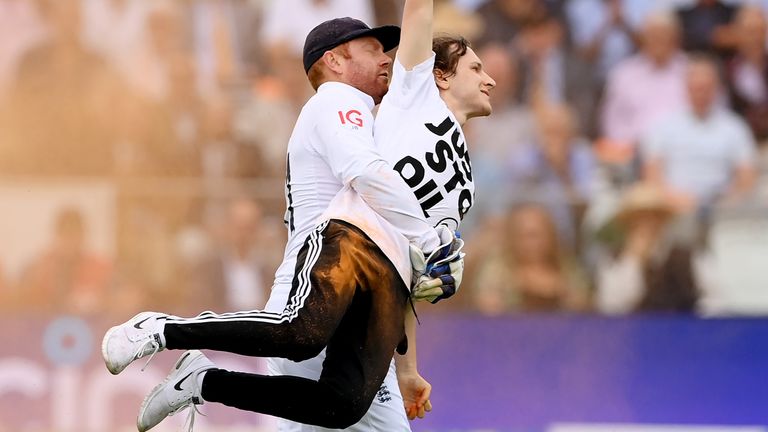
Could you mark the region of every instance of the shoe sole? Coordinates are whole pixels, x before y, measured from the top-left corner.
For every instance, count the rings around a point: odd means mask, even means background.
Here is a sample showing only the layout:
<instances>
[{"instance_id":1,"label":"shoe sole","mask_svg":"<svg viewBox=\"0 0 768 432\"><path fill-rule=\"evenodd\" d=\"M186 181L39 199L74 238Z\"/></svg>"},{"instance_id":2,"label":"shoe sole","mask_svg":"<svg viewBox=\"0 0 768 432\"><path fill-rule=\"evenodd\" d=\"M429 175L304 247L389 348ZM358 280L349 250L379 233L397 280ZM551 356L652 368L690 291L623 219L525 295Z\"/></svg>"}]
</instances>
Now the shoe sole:
<instances>
[{"instance_id":1,"label":"shoe sole","mask_svg":"<svg viewBox=\"0 0 768 432\"><path fill-rule=\"evenodd\" d=\"M109 361L109 357L107 352L107 348L108 342L114 332L118 330L119 326L114 326L109 329L106 333L102 341L101 348L102 354L105 364L107 368L111 374L116 375L120 373L125 368L119 368L114 365Z\"/></svg>"},{"instance_id":2,"label":"shoe sole","mask_svg":"<svg viewBox=\"0 0 768 432\"><path fill-rule=\"evenodd\" d=\"M140 407L139 414L137 417L137 429L141 432L145 432L155 426L152 426L145 428L142 427L139 422L143 413L150 402L155 397L160 394L160 390L171 382L178 378L178 372L190 363L203 354L197 350L191 350L184 353L180 359L175 363L173 368L171 371L161 383L155 386L143 400Z\"/></svg>"}]
</instances>

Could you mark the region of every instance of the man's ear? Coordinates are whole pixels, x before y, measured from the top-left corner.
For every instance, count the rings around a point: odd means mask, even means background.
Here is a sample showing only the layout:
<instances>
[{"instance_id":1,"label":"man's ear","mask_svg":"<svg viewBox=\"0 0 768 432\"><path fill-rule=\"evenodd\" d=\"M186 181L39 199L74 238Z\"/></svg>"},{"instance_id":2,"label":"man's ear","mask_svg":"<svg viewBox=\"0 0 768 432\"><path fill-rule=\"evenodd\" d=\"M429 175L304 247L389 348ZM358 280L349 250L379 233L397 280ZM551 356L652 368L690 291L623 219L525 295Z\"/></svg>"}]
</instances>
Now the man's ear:
<instances>
[{"instance_id":1,"label":"man's ear","mask_svg":"<svg viewBox=\"0 0 768 432\"><path fill-rule=\"evenodd\" d=\"M439 70L434 70L433 72L435 79L436 84L440 90L448 90L450 86L449 75L446 74Z\"/></svg>"},{"instance_id":2,"label":"man's ear","mask_svg":"<svg viewBox=\"0 0 768 432\"><path fill-rule=\"evenodd\" d=\"M321 58L321 61L325 64L328 69L336 74L341 74L342 70L341 65L341 60L339 56L331 50L325 52Z\"/></svg>"}]
</instances>

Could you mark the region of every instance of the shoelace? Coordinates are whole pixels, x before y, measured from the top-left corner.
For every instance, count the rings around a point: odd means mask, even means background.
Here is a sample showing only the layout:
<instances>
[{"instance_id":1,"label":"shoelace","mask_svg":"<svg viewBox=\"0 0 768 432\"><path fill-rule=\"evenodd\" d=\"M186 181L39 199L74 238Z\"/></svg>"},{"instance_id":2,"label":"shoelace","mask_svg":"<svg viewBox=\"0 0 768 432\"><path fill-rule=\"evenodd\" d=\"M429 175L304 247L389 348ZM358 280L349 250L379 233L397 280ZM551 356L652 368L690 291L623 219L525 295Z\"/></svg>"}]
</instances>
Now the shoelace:
<instances>
[{"instance_id":1,"label":"shoelace","mask_svg":"<svg viewBox=\"0 0 768 432\"><path fill-rule=\"evenodd\" d=\"M148 347L152 347L152 352L144 365L141 369L142 372L144 372L146 368L156 353L160 351L160 343L157 339L156 335L153 335L147 342L138 349L135 355L136 359L143 357Z\"/></svg>"},{"instance_id":2,"label":"shoelace","mask_svg":"<svg viewBox=\"0 0 768 432\"><path fill-rule=\"evenodd\" d=\"M196 414L201 414L199 415L206 416L197 407L197 403L196 405L191 399L189 402L181 406L175 411L168 415L170 416L189 408L189 411L183 427L186 432L193 432Z\"/></svg>"},{"instance_id":3,"label":"shoelace","mask_svg":"<svg viewBox=\"0 0 768 432\"><path fill-rule=\"evenodd\" d=\"M199 414L206 417L197 407L198 404L201 404L200 399L194 394L200 394L200 390L197 381L197 376L193 381L193 396L186 402L170 413L169 416L171 416L186 409L189 409L189 411L183 427L186 432L193 432L196 414Z\"/></svg>"}]
</instances>

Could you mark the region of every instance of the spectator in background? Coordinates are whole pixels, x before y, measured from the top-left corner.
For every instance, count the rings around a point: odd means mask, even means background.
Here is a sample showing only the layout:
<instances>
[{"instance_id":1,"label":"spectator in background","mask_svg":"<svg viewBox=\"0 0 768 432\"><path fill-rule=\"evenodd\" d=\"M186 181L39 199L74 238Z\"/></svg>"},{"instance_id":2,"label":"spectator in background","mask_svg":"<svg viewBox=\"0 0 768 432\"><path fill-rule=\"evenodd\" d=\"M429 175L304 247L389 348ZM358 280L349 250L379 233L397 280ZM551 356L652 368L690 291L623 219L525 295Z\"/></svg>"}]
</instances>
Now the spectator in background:
<instances>
[{"instance_id":1,"label":"spectator in background","mask_svg":"<svg viewBox=\"0 0 768 432\"><path fill-rule=\"evenodd\" d=\"M49 30L40 17L34 1L24 0L0 0L0 101L5 96L11 82L15 80L16 69L23 54L31 47L36 45L40 40L44 38Z\"/></svg>"},{"instance_id":2,"label":"spectator in background","mask_svg":"<svg viewBox=\"0 0 768 432\"><path fill-rule=\"evenodd\" d=\"M765 46L768 35L765 13L762 9L756 6L747 5L742 7L737 14L734 22L737 42L735 56L728 62L726 70L727 76L727 82L732 104L736 112L745 118L759 143L764 145L768 137L768 53Z\"/></svg>"},{"instance_id":3,"label":"spectator in background","mask_svg":"<svg viewBox=\"0 0 768 432\"><path fill-rule=\"evenodd\" d=\"M286 50L296 56L300 56L302 52L305 38L311 29L319 23L335 18L347 16L353 17L374 26L374 13L371 0L296 0L286 1L269 1L265 11L264 24L261 35L268 50Z\"/></svg>"},{"instance_id":4,"label":"spectator in background","mask_svg":"<svg viewBox=\"0 0 768 432\"><path fill-rule=\"evenodd\" d=\"M512 208L503 221L505 231L492 233L496 241L500 243L498 253L490 255L481 261L472 285L472 292L475 308L485 315L496 315L512 312L579 311L587 310L589 303L589 294L587 281L581 269L561 247L556 228L546 209L534 204L527 204Z\"/></svg>"},{"instance_id":5,"label":"spectator in background","mask_svg":"<svg viewBox=\"0 0 768 432\"><path fill-rule=\"evenodd\" d=\"M533 141L513 158L509 170L511 194L526 202L535 201L547 208L556 224L561 244L572 251L577 251L580 243L578 234L584 212L591 198L591 188L593 184L596 168L589 142L578 135L577 121L573 110L565 104L541 106L535 113L535 121L536 133Z\"/></svg>"},{"instance_id":6,"label":"spectator in background","mask_svg":"<svg viewBox=\"0 0 768 432\"><path fill-rule=\"evenodd\" d=\"M259 31L261 10L244 0L195 0L186 2L185 6L188 10L188 27L190 28L196 66L198 91L206 97L217 93L230 90L245 82L245 77L255 71L262 50L260 38L252 36Z\"/></svg>"},{"instance_id":7,"label":"spectator in background","mask_svg":"<svg viewBox=\"0 0 768 432\"><path fill-rule=\"evenodd\" d=\"M253 80L247 93L234 108L233 117L233 125L235 138L248 145L258 147L262 159L261 166L265 169L258 174L262 177L285 178L286 146L301 105L297 105L306 82L306 77L299 87L299 92L287 90L287 84L280 77L265 73L260 73L250 78Z\"/></svg>"},{"instance_id":8,"label":"spectator in background","mask_svg":"<svg viewBox=\"0 0 768 432\"><path fill-rule=\"evenodd\" d=\"M679 46L679 25L674 15L666 12L653 12L647 16L640 30L640 52L622 61L609 73L606 85L601 116L602 136L607 147L626 148L634 150L641 137L654 122L686 105L685 83L686 59Z\"/></svg>"},{"instance_id":9,"label":"spectator in background","mask_svg":"<svg viewBox=\"0 0 768 432\"><path fill-rule=\"evenodd\" d=\"M480 47L490 42L494 42L507 45L515 38L522 27L527 23L534 20L541 21L551 14L551 9L545 1L541 0L489 0L477 8L477 12L484 24L484 30L477 42L477 46Z\"/></svg>"},{"instance_id":10,"label":"spectator in background","mask_svg":"<svg viewBox=\"0 0 768 432\"><path fill-rule=\"evenodd\" d=\"M186 30L183 12L179 3L172 0L157 0L150 3L146 24L146 33L139 51L126 67L123 72L131 84L143 97L155 102L164 100L168 95L171 87L170 62L179 55L191 56L188 47L188 42L185 38Z\"/></svg>"},{"instance_id":11,"label":"spectator in background","mask_svg":"<svg viewBox=\"0 0 768 432\"><path fill-rule=\"evenodd\" d=\"M689 108L678 111L651 129L643 144L644 165L643 169L645 178L667 188L674 196L681 210L694 210L708 207L722 201L742 198L751 191L755 177L755 143L747 124L733 112L719 105L717 101L721 93L721 83L716 64L711 58L699 56L691 60L686 73Z\"/></svg>"},{"instance_id":12,"label":"spectator in background","mask_svg":"<svg viewBox=\"0 0 768 432\"><path fill-rule=\"evenodd\" d=\"M403 2L398 0L370 0L374 15L375 18L374 23L378 25L392 24L399 23L401 19L402 13Z\"/></svg>"},{"instance_id":13,"label":"spectator in background","mask_svg":"<svg viewBox=\"0 0 768 432\"><path fill-rule=\"evenodd\" d=\"M569 25L571 39L578 54L595 68L595 72L601 82L604 81L609 71L623 59L632 55L635 49L637 36L636 31L652 2L645 0L581 0L567 2L564 7Z\"/></svg>"},{"instance_id":14,"label":"spectator in background","mask_svg":"<svg viewBox=\"0 0 768 432\"><path fill-rule=\"evenodd\" d=\"M205 180L214 180L253 177L258 177L267 171L259 147L239 140L234 132L234 108L231 100L222 96L208 101L205 119L205 141L201 151L202 155L202 173Z\"/></svg>"},{"instance_id":15,"label":"spectator in background","mask_svg":"<svg viewBox=\"0 0 768 432\"><path fill-rule=\"evenodd\" d=\"M625 192L617 215L611 223L613 228L619 230L621 239L616 252L599 260L596 271L596 287L595 304L598 311L608 314L623 314L643 310L692 311L697 301L701 277L693 275L696 270L691 249L672 244L667 230L674 216L673 204L659 186L648 183L638 183Z\"/></svg>"},{"instance_id":16,"label":"spectator in background","mask_svg":"<svg viewBox=\"0 0 768 432\"><path fill-rule=\"evenodd\" d=\"M116 146L115 163L116 173L125 176L176 177L200 175L202 171L200 158L201 148L204 141L205 127L204 121L206 107L201 96L196 87L196 73L191 58L184 52L174 51L168 53L168 58L163 61L164 72L167 88L155 98L133 92L124 96L121 101L124 108L123 121L119 123L120 139Z\"/></svg>"},{"instance_id":17,"label":"spectator in background","mask_svg":"<svg viewBox=\"0 0 768 432\"><path fill-rule=\"evenodd\" d=\"M682 27L682 46L687 51L706 52L724 57L731 52L736 43L735 30L732 21L738 7L719 0L695 0L692 4L681 8L677 11Z\"/></svg>"},{"instance_id":18,"label":"spectator in background","mask_svg":"<svg viewBox=\"0 0 768 432\"><path fill-rule=\"evenodd\" d=\"M567 102L573 106L579 118L577 125L583 128L580 133L591 133L594 120L594 110L597 94L595 75L589 65L566 48L563 24L553 15L544 15L528 20L521 28L514 42L514 46L520 57L522 73L521 78L523 97L534 109L539 105L563 103Z\"/></svg>"},{"instance_id":19,"label":"spectator in background","mask_svg":"<svg viewBox=\"0 0 768 432\"><path fill-rule=\"evenodd\" d=\"M278 249L271 249L266 243L261 208L254 200L243 198L235 198L226 206L224 218L216 222L214 229L214 249L198 263L192 262L184 266L186 307L192 310L210 309L216 311L239 310L251 310L263 308L269 295L270 282L275 268L267 267L271 263L268 254Z\"/></svg>"},{"instance_id":20,"label":"spectator in background","mask_svg":"<svg viewBox=\"0 0 768 432\"><path fill-rule=\"evenodd\" d=\"M149 2L142 0L82 0L83 10L83 33L86 45L105 58L115 70L122 74L124 78L128 80L137 78L131 75L138 72L135 68L134 62L139 61L139 56L147 43L148 20L155 2Z\"/></svg>"},{"instance_id":21,"label":"spectator in background","mask_svg":"<svg viewBox=\"0 0 768 432\"><path fill-rule=\"evenodd\" d=\"M461 35L470 41L477 40L484 29L483 21L478 14L471 11L463 10L455 4L453 0L436 0L434 6L434 19L433 34L440 34L444 33L456 35ZM477 45L479 48L483 45Z\"/></svg>"},{"instance_id":22,"label":"spectator in background","mask_svg":"<svg viewBox=\"0 0 768 432\"><path fill-rule=\"evenodd\" d=\"M51 240L42 253L26 266L20 281L20 291L25 303L33 309L64 311L80 313L95 313L101 311L105 304L112 283L112 265L108 260L88 250L87 243L88 228L82 212L75 208L63 208L57 213L53 227Z\"/></svg>"},{"instance_id":23,"label":"spectator in background","mask_svg":"<svg viewBox=\"0 0 768 432\"><path fill-rule=\"evenodd\" d=\"M0 109L0 170L6 173L48 175L104 175L110 172L112 165L112 144L115 139L114 131L117 121L112 115L112 103L117 100L123 85L101 57L83 46L80 39L81 27L81 9L79 0L40 0L36 3L46 26L50 29L47 37L24 53L20 61L16 76L4 105Z\"/></svg>"}]
</instances>

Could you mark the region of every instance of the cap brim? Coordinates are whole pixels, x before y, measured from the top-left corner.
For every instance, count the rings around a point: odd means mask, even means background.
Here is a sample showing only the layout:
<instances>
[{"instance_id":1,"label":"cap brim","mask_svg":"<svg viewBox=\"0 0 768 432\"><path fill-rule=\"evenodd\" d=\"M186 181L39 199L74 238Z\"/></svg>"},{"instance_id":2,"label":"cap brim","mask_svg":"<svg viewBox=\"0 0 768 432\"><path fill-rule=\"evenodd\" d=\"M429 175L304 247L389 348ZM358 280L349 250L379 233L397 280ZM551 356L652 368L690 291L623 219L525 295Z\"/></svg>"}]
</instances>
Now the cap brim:
<instances>
[{"instance_id":1,"label":"cap brim","mask_svg":"<svg viewBox=\"0 0 768 432\"><path fill-rule=\"evenodd\" d=\"M396 48L399 44L401 31L400 27L393 25L385 25L383 26L375 27L370 29L366 29L351 33L341 42L339 44L351 41L352 40L364 37L374 37L382 43L384 53Z\"/></svg>"}]
</instances>

